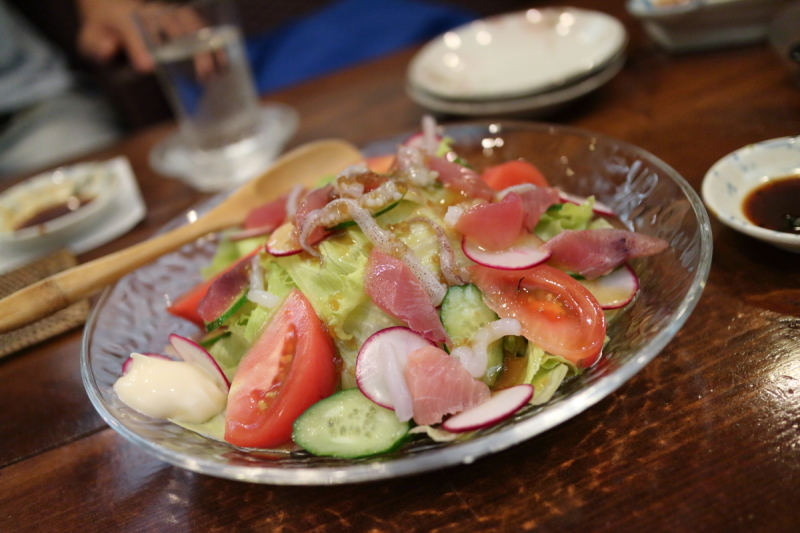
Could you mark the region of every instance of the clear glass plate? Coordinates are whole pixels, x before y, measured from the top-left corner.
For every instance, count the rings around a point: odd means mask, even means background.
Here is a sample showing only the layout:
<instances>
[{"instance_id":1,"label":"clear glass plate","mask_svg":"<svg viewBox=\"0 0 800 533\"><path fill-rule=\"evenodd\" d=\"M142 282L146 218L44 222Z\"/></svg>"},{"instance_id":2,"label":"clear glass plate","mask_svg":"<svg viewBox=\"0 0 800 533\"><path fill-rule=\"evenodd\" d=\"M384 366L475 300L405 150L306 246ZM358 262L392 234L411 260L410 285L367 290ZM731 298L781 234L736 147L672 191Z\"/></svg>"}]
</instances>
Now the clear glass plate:
<instances>
[{"instance_id":1,"label":"clear glass plate","mask_svg":"<svg viewBox=\"0 0 800 533\"><path fill-rule=\"evenodd\" d=\"M577 415L613 392L656 356L683 325L699 299L710 268L712 245L708 216L697 194L680 175L659 159L635 146L579 129L544 124L507 122L451 125L444 132L455 140L455 148L478 168L522 156L539 167L553 184L585 197L591 194L613 208L630 229L667 239L671 248L657 256L632 262L641 279L641 293L608 330L611 339L599 364L563 386L548 404L525 409L516 416L459 442L436 443L420 436L395 453L355 460L312 457L304 452L247 452L186 430L170 423L151 419L123 406L111 389L120 374L122 364L132 351L150 350L166 344L169 333L193 335L195 327L167 314L164 305L200 281L200 268L208 262L215 246L213 237L198 240L130 274L103 293L85 328L81 360L83 380L91 401L109 425L127 439L162 460L190 470L214 476L258 483L305 485L351 483L412 474L472 461L529 439ZM371 155L394 151L398 138L372 144L364 150ZM195 210L201 214L221 198L216 197ZM190 216L172 221L171 227L187 222Z\"/></svg>"}]
</instances>

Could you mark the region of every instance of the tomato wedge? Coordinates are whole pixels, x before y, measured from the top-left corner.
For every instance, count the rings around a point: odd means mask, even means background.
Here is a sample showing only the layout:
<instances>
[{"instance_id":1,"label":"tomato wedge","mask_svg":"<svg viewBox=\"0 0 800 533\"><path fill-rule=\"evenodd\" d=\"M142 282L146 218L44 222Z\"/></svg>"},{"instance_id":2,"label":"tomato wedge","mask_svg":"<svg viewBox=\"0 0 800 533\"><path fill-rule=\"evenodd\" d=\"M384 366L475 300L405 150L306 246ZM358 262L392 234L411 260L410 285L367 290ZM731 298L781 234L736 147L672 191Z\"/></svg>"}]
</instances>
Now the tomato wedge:
<instances>
[{"instance_id":1,"label":"tomato wedge","mask_svg":"<svg viewBox=\"0 0 800 533\"><path fill-rule=\"evenodd\" d=\"M522 160L513 160L485 169L481 177L493 190L499 191L511 186L529 183L541 187L548 187L549 183L541 171L529 162Z\"/></svg>"},{"instance_id":2,"label":"tomato wedge","mask_svg":"<svg viewBox=\"0 0 800 533\"><path fill-rule=\"evenodd\" d=\"M595 363L600 355L605 337L606 327L603 311L594 296L572 277L562 271L547 265L540 265L529 269L512 271L502 270L477 265L470 268L473 282L481 289L485 303L502 318L515 318L521 322L523 335L549 353L561 356L581 367L588 367Z\"/></svg>"},{"instance_id":3,"label":"tomato wedge","mask_svg":"<svg viewBox=\"0 0 800 533\"><path fill-rule=\"evenodd\" d=\"M256 249L246 256L240 259L210 278L198 284L177 299L167 310L171 314L177 317L185 319L192 322L202 329L205 329L205 323L197 311L198 306L200 301L204 298L212 284L225 273L231 271L243 262L251 259L261 249Z\"/></svg>"},{"instance_id":4,"label":"tomato wedge","mask_svg":"<svg viewBox=\"0 0 800 533\"><path fill-rule=\"evenodd\" d=\"M295 288L287 297L264 332L244 355L231 385L226 411L225 440L234 445L244 447L267 448L279 446L290 440L293 422L311 405L333 393L337 382L334 344L331 338L306 297Z\"/></svg>"}]
</instances>

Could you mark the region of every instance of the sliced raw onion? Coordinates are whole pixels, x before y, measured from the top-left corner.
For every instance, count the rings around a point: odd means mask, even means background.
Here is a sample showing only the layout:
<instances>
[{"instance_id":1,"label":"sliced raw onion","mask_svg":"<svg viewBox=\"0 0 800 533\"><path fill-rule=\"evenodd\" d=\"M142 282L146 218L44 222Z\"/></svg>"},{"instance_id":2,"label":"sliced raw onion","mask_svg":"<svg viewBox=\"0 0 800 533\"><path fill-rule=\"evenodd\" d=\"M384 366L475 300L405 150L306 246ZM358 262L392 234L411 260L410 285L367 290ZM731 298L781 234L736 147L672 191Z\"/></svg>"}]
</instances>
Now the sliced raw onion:
<instances>
[{"instance_id":1,"label":"sliced raw onion","mask_svg":"<svg viewBox=\"0 0 800 533\"><path fill-rule=\"evenodd\" d=\"M494 321L479 329L473 336L469 346L461 346L452 350L451 355L459 360L472 377L479 378L485 374L488 366L488 346L500 338L507 336L518 336L522 334L520 321L513 318L502 318Z\"/></svg>"},{"instance_id":2,"label":"sliced raw onion","mask_svg":"<svg viewBox=\"0 0 800 533\"><path fill-rule=\"evenodd\" d=\"M451 417L442 424L442 428L453 433L459 433L473 431L494 425L512 416L529 402L533 395L534 389L530 384L521 384L500 391L485 402Z\"/></svg>"},{"instance_id":3,"label":"sliced raw onion","mask_svg":"<svg viewBox=\"0 0 800 533\"><path fill-rule=\"evenodd\" d=\"M604 309L618 309L628 304L634 297L638 291L639 287L639 282L638 277L630 266L626 264L608 274L590 280L586 279L577 280L594 295L600 305Z\"/></svg>"},{"instance_id":4,"label":"sliced raw onion","mask_svg":"<svg viewBox=\"0 0 800 533\"><path fill-rule=\"evenodd\" d=\"M409 392L402 374L409 354L419 348L436 344L405 327L398 326L380 330L369 337L364 343L359 351L356 361L356 382L362 393L375 403L390 409L395 409L395 405L402 406L401 411L410 405L411 397L397 396L404 391Z\"/></svg>"},{"instance_id":5,"label":"sliced raw onion","mask_svg":"<svg viewBox=\"0 0 800 533\"><path fill-rule=\"evenodd\" d=\"M485 250L466 237L462 238L462 250L468 258L481 265L502 270L518 270L530 268L539 264L543 263L549 259L551 252L543 247L543 241L534 234L523 233L513 245L505 250L495 251Z\"/></svg>"}]
</instances>

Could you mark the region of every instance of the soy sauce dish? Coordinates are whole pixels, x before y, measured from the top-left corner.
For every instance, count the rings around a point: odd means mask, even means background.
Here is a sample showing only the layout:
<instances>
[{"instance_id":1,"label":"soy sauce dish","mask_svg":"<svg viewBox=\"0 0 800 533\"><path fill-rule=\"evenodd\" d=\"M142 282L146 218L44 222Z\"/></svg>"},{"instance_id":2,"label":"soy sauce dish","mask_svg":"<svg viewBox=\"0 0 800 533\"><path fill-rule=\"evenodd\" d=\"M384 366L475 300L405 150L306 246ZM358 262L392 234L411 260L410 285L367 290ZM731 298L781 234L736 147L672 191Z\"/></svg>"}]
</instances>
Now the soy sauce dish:
<instances>
[{"instance_id":1,"label":"soy sauce dish","mask_svg":"<svg viewBox=\"0 0 800 533\"><path fill-rule=\"evenodd\" d=\"M0 248L18 251L30 251L67 245L71 239L92 225L115 194L118 185L116 175L100 163L83 163L57 169L36 175L0 193Z\"/></svg>"},{"instance_id":2,"label":"soy sauce dish","mask_svg":"<svg viewBox=\"0 0 800 533\"><path fill-rule=\"evenodd\" d=\"M746 146L722 158L709 169L702 182L702 197L707 207L721 222L738 231L787 251L800 253L800 165L800 135L769 140Z\"/></svg>"}]
</instances>

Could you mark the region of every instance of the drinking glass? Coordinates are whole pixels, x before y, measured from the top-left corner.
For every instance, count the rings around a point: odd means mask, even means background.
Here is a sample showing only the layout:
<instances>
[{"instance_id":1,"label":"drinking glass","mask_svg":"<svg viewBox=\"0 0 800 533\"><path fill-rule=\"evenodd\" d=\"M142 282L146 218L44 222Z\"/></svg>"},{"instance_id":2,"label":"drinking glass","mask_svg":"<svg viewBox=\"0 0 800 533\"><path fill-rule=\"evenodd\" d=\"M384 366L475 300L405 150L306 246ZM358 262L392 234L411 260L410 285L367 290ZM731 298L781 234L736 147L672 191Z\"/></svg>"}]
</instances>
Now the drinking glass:
<instances>
[{"instance_id":1,"label":"drinking glass","mask_svg":"<svg viewBox=\"0 0 800 533\"><path fill-rule=\"evenodd\" d=\"M136 23L155 62L156 75L176 117L179 128L177 133L155 148L151 156L151 162L157 170L183 179L196 188L206 191L222 190L253 177L269 165L297 127L297 113L287 106L260 103L251 72L234 6L230 0L195 0L176 3L145 3L135 14Z\"/></svg>"}]
</instances>

